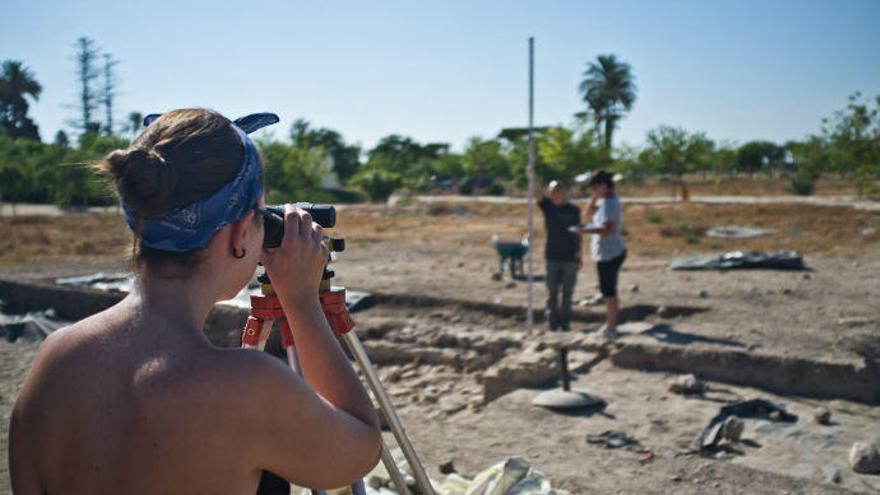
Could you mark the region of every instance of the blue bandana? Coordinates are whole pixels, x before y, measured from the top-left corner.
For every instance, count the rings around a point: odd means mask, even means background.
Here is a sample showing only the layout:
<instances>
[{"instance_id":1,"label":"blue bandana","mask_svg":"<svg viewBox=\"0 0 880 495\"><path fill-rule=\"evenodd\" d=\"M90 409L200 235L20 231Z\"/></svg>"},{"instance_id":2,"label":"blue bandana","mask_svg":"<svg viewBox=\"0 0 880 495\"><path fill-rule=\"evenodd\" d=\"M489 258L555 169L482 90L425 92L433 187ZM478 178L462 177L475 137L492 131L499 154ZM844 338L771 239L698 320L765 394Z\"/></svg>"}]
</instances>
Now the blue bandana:
<instances>
[{"instance_id":1,"label":"blue bandana","mask_svg":"<svg viewBox=\"0 0 880 495\"><path fill-rule=\"evenodd\" d=\"M210 196L194 203L173 209L160 218L142 219L140 223L141 234L140 238L143 245L165 251L182 252L205 247L214 233L223 227L241 219L255 206L262 192L260 159L255 144L247 135L257 129L279 122L278 116L270 113L257 113L235 120L231 125L240 137L244 147L244 156L240 170L234 179ZM122 202L126 220L132 231L137 227L136 218L127 206ZM160 116L152 113L144 119L144 125L148 126Z\"/></svg>"}]
</instances>

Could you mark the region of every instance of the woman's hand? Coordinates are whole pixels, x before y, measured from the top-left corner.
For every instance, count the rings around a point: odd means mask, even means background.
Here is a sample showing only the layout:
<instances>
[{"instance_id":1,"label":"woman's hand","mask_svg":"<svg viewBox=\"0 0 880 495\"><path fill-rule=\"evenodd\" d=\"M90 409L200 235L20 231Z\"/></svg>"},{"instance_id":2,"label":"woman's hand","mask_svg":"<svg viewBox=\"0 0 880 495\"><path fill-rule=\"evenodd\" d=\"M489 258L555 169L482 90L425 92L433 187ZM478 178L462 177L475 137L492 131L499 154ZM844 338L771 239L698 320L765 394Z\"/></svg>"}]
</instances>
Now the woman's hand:
<instances>
[{"instance_id":1,"label":"woman's hand","mask_svg":"<svg viewBox=\"0 0 880 495\"><path fill-rule=\"evenodd\" d=\"M318 302L318 292L324 268L327 262L329 253L324 243L323 228L313 221L309 213L290 204L285 204L284 236L279 247L271 252L264 250L261 259L271 280L276 293L284 299L299 305L299 303L314 304Z\"/></svg>"}]
</instances>

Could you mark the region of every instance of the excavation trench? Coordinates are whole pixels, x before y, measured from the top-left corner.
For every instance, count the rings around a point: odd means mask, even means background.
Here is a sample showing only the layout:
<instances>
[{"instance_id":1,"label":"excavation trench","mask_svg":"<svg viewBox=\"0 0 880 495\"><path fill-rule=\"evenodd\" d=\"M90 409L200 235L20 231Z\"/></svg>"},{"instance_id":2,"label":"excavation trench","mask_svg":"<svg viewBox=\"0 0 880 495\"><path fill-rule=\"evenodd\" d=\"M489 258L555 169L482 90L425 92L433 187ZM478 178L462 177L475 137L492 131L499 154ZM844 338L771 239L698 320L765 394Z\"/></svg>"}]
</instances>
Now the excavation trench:
<instances>
[{"instance_id":1,"label":"excavation trench","mask_svg":"<svg viewBox=\"0 0 880 495\"><path fill-rule=\"evenodd\" d=\"M361 302L353 316L358 325L357 330L373 362L385 369L384 374L393 381L417 366L426 365L440 374L470 375L481 390L474 402L487 402L518 388L543 386L554 383L559 377L559 363L555 352L562 346L569 350L574 372L584 373L606 357L617 367L647 371L692 373L706 379L764 389L778 394L831 399L845 399L870 404L880 404L880 375L876 362L869 357L843 361L822 361L774 354L703 342L676 344L645 338L662 326L647 322L662 311L664 318L683 318L709 309L704 307L657 307L645 304L622 309L622 320L634 330L632 335L612 345L600 345L581 333L525 333L523 308L512 306L416 295L372 294L371 298ZM124 297L124 293L57 284L47 281L0 280L0 298L5 313L19 313L52 308L59 319L75 321L112 306ZM238 347L241 328L247 317L247 309L219 303L211 311L206 324L205 333L216 346ZM601 313L577 308L572 316L575 321L594 322L601 320Z\"/></svg>"}]
</instances>

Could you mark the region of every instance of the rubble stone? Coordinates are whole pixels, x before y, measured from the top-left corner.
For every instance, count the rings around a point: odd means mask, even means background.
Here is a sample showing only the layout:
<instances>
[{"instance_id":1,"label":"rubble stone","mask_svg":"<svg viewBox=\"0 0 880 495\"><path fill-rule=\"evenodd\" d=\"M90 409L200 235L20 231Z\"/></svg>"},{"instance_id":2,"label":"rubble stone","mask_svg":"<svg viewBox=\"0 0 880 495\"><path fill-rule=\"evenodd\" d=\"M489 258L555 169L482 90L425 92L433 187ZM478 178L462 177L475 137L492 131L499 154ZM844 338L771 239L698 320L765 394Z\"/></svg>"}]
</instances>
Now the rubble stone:
<instances>
[{"instance_id":1,"label":"rubble stone","mask_svg":"<svg viewBox=\"0 0 880 495\"><path fill-rule=\"evenodd\" d=\"M870 325L873 321L869 318L863 317L846 317L838 319L838 325L851 328Z\"/></svg>"},{"instance_id":2,"label":"rubble stone","mask_svg":"<svg viewBox=\"0 0 880 495\"><path fill-rule=\"evenodd\" d=\"M704 392L706 388L706 384L692 374L677 376L669 385L670 392L681 394L699 394Z\"/></svg>"},{"instance_id":3,"label":"rubble stone","mask_svg":"<svg viewBox=\"0 0 880 495\"><path fill-rule=\"evenodd\" d=\"M464 398L457 394L448 394L441 396L438 402L438 407L447 414L453 414L466 408L468 403Z\"/></svg>"},{"instance_id":4,"label":"rubble stone","mask_svg":"<svg viewBox=\"0 0 880 495\"><path fill-rule=\"evenodd\" d=\"M556 379L560 372L558 354L552 349L546 348L542 350L537 349L538 345L534 345L506 357L497 363L485 372L482 379L484 387L484 403L488 403L518 388L538 386Z\"/></svg>"},{"instance_id":5,"label":"rubble stone","mask_svg":"<svg viewBox=\"0 0 880 495\"><path fill-rule=\"evenodd\" d=\"M448 474L455 473L456 471L453 460L449 460L440 464L438 468L442 474Z\"/></svg>"},{"instance_id":6,"label":"rubble stone","mask_svg":"<svg viewBox=\"0 0 880 495\"><path fill-rule=\"evenodd\" d=\"M821 409L816 410L814 414L814 418L817 424L824 425L831 425L831 413L828 409L824 408L819 408Z\"/></svg>"},{"instance_id":7,"label":"rubble stone","mask_svg":"<svg viewBox=\"0 0 880 495\"><path fill-rule=\"evenodd\" d=\"M674 316L674 311L672 311L670 307L664 306L660 306L657 311L657 315L662 318L669 318L673 316Z\"/></svg>"},{"instance_id":8,"label":"rubble stone","mask_svg":"<svg viewBox=\"0 0 880 495\"><path fill-rule=\"evenodd\" d=\"M740 442L744 428L744 423L739 417L731 416L726 418L722 426L722 433L725 439L735 442Z\"/></svg>"},{"instance_id":9,"label":"rubble stone","mask_svg":"<svg viewBox=\"0 0 880 495\"><path fill-rule=\"evenodd\" d=\"M855 442L849 452L849 462L852 469L857 473L870 474L875 474L880 473L880 454L876 445L869 442Z\"/></svg>"},{"instance_id":10,"label":"rubble stone","mask_svg":"<svg viewBox=\"0 0 880 495\"><path fill-rule=\"evenodd\" d=\"M842 471L838 468L834 468L829 474L828 472L827 480L832 483L836 484L840 484L842 481Z\"/></svg>"}]
</instances>

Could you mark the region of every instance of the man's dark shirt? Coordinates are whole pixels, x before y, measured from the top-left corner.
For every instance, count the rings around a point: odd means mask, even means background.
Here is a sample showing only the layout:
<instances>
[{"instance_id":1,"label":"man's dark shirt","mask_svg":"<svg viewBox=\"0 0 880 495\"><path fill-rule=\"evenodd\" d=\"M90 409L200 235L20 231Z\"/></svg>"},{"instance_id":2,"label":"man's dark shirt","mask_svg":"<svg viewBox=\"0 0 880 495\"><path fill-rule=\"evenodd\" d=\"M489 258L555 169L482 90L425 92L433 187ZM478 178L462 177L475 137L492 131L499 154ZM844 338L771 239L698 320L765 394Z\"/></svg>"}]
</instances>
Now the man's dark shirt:
<instances>
[{"instance_id":1,"label":"man's dark shirt","mask_svg":"<svg viewBox=\"0 0 880 495\"><path fill-rule=\"evenodd\" d=\"M575 262L580 251L581 239L580 234L574 234L568 231L569 227L580 223L580 211L578 207L569 202L557 207L550 198L544 197L537 203L544 215L546 239L545 252L545 258L549 260Z\"/></svg>"}]
</instances>

